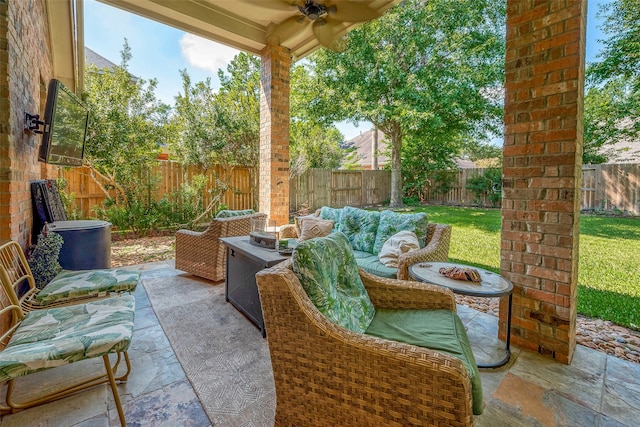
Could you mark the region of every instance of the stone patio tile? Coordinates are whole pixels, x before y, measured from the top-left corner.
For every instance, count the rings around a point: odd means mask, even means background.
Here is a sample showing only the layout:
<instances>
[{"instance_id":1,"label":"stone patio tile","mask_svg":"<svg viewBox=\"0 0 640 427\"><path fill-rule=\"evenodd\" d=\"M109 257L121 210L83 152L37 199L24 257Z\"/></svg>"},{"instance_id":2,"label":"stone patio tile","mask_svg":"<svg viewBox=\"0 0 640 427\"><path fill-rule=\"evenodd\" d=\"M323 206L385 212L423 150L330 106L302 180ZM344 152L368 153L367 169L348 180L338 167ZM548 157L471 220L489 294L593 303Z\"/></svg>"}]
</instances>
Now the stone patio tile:
<instances>
[{"instance_id":1,"label":"stone patio tile","mask_svg":"<svg viewBox=\"0 0 640 427\"><path fill-rule=\"evenodd\" d=\"M202 427L207 427L211 424L189 382L186 379L166 386L154 392L146 394L123 404L128 427L163 427L167 426ZM111 425L118 425L118 414L114 407L109 412Z\"/></svg>"},{"instance_id":2,"label":"stone patio tile","mask_svg":"<svg viewBox=\"0 0 640 427\"><path fill-rule=\"evenodd\" d=\"M53 402L38 406L12 414L7 414L2 417L1 423L2 427L22 427L35 425L45 427L72 426L82 423L89 419L96 419L98 420L107 418L107 394L111 393L109 387L105 385L86 390L80 393ZM96 427L102 425L101 423L95 423Z\"/></svg>"},{"instance_id":3,"label":"stone patio tile","mask_svg":"<svg viewBox=\"0 0 640 427\"><path fill-rule=\"evenodd\" d=\"M509 372L494 393L489 406L497 406L500 410L529 425L556 426L580 426L595 425L594 421L599 417L598 413L572 400L553 389L546 389L533 382L527 380Z\"/></svg>"},{"instance_id":4,"label":"stone patio tile","mask_svg":"<svg viewBox=\"0 0 640 427\"><path fill-rule=\"evenodd\" d=\"M571 365L567 365L554 361L548 357L528 351L522 351L510 370L510 373L529 383L533 384L545 390L556 393L599 413L601 406L604 383L604 374L606 355L582 346L578 346Z\"/></svg>"}]
</instances>

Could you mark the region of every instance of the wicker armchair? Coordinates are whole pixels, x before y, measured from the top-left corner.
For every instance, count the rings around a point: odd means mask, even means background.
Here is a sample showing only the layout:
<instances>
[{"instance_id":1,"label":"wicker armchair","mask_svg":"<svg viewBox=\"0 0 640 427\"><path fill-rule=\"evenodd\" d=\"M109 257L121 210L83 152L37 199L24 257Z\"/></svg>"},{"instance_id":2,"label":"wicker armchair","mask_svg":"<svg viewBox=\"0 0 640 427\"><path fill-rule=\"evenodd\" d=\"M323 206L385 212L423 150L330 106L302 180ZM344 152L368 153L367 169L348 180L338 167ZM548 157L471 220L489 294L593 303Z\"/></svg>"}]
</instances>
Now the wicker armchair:
<instances>
[{"instance_id":1,"label":"wicker armchair","mask_svg":"<svg viewBox=\"0 0 640 427\"><path fill-rule=\"evenodd\" d=\"M330 321L318 311L307 295L288 260L256 275L268 339L276 391L276 425L334 426L339 425L383 425L387 426L430 425L464 426L472 424L472 388L469 373L459 359L429 349L352 332ZM360 269L360 274L373 305L378 308L457 310L452 292L447 289L415 282L386 279L369 274Z\"/></svg>"},{"instance_id":2,"label":"wicker armchair","mask_svg":"<svg viewBox=\"0 0 640 427\"><path fill-rule=\"evenodd\" d=\"M227 237L249 235L251 228L251 218L267 217L262 213L247 215L213 219L206 230L202 232L197 232L189 230L177 230L176 235L176 247L175 268L216 282L224 280L226 272L226 256L225 247L220 241L220 237Z\"/></svg>"}]
</instances>

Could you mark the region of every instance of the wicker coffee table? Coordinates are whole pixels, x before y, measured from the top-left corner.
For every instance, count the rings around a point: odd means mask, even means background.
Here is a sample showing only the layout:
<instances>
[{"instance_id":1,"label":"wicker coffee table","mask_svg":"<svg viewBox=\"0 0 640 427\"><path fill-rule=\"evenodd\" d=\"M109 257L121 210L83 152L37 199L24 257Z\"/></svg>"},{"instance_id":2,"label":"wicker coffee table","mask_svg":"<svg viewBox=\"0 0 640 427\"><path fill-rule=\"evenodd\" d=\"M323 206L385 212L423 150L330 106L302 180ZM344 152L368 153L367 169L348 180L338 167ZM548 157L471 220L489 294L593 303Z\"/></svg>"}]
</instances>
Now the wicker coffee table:
<instances>
[{"instance_id":1,"label":"wicker coffee table","mask_svg":"<svg viewBox=\"0 0 640 427\"><path fill-rule=\"evenodd\" d=\"M508 296L508 309L506 339L505 357L496 363L486 364L477 364L481 368L493 368L505 365L510 360L510 335L512 304L512 296L513 286L511 282L500 275L480 268L459 264L439 262L424 262L415 264L409 266L409 273L410 277L417 281L428 283L449 288L456 294L478 297L492 298ZM474 268L478 271L482 280L479 284L465 281L450 279L440 274L439 270L444 267Z\"/></svg>"}]
</instances>

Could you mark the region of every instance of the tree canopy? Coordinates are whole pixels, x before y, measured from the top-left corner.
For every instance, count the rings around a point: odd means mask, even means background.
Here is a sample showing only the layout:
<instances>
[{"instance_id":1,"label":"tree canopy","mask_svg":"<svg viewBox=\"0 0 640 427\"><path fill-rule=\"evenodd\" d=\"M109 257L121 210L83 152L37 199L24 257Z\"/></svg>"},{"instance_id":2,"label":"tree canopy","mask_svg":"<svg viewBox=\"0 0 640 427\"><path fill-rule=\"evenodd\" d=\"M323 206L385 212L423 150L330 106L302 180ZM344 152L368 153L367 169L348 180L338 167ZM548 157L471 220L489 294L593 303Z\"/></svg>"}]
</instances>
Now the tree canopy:
<instances>
[{"instance_id":1,"label":"tree canopy","mask_svg":"<svg viewBox=\"0 0 640 427\"><path fill-rule=\"evenodd\" d=\"M584 138L583 163L603 163L610 159L603 152L603 148L622 140L632 140L640 138L640 3L636 0L616 0L611 3L602 5L599 14L605 18L601 28L607 38L601 41L604 47L598 56L600 60L588 65L587 70L584 121Z\"/></svg>"},{"instance_id":2,"label":"tree canopy","mask_svg":"<svg viewBox=\"0 0 640 427\"><path fill-rule=\"evenodd\" d=\"M85 152L85 159L94 172L102 175L117 192L117 196L129 204L141 197L140 172L155 163L162 143L166 142L167 135L166 120L169 107L159 102L154 95L157 81L153 79L148 81L132 76L128 71L128 64L131 58L131 49L125 39L119 67L100 70L90 64L87 68L84 98L91 110Z\"/></svg>"},{"instance_id":3,"label":"tree canopy","mask_svg":"<svg viewBox=\"0 0 640 427\"><path fill-rule=\"evenodd\" d=\"M391 206L402 206L402 165L416 159L419 154L421 160L406 172L411 175L447 160L465 137L483 137L487 130L498 129L502 115L501 98L489 95L502 85L504 70L504 48L505 6L503 0L406 0L379 19L367 23L346 35L342 52L320 50L310 58L318 85L323 91L320 97L311 101L315 113L335 120L370 121L390 138L392 179ZM446 150L449 156L438 156ZM403 141L408 144L403 151Z\"/></svg>"}]
</instances>

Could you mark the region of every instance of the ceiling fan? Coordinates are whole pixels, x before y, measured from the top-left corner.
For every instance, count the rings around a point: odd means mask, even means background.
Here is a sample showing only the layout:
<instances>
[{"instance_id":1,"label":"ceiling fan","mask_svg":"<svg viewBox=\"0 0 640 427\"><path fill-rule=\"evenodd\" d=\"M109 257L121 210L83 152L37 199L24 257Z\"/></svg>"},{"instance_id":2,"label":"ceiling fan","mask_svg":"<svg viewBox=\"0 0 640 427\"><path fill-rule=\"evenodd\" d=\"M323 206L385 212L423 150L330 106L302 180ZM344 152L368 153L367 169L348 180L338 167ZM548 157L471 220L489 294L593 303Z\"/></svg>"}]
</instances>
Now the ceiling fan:
<instances>
[{"instance_id":1,"label":"ceiling fan","mask_svg":"<svg viewBox=\"0 0 640 427\"><path fill-rule=\"evenodd\" d=\"M348 26L343 23L351 23L369 21L380 16L379 12L369 7L364 1L325 1L303 0L298 1L286 0L268 1L251 3L272 9L287 10L295 10L295 15L286 19L275 27L267 37L272 41L281 43L310 25L315 38L324 46L334 51L338 48L335 42L337 37Z\"/></svg>"}]
</instances>

